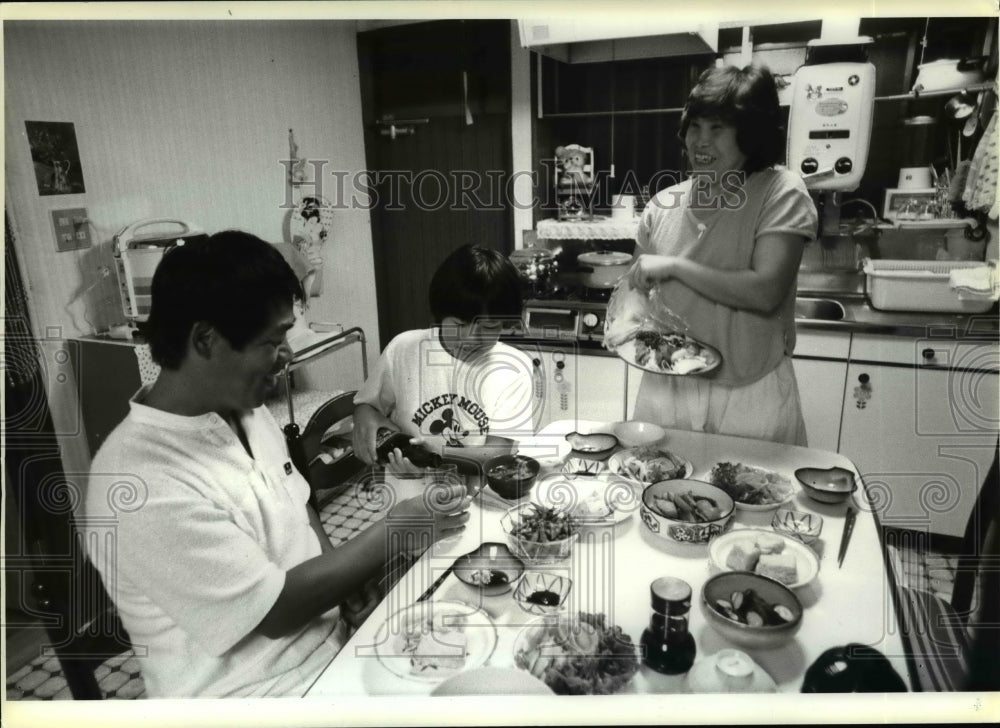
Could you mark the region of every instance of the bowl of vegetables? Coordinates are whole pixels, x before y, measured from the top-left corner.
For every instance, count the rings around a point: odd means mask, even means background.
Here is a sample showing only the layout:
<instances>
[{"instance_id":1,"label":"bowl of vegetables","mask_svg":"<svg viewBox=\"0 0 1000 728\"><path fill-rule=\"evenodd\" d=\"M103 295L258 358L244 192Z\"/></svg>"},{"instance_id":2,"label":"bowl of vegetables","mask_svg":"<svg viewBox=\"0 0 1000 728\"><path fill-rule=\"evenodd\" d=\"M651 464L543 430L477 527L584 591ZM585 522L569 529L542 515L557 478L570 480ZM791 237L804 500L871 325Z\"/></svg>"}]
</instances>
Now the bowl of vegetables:
<instances>
[{"instance_id":1,"label":"bowl of vegetables","mask_svg":"<svg viewBox=\"0 0 1000 728\"><path fill-rule=\"evenodd\" d=\"M579 539L579 529L577 521L569 511L528 502L510 509L501 516L501 525L507 535L511 550L520 558L526 562L541 563L560 561L568 557L574 543Z\"/></svg>"},{"instance_id":2,"label":"bowl of vegetables","mask_svg":"<svg viewBox=\"0 0 1000 728\"><path fill-rule=\"evenodd\" d=\"M654 482L643 490L640 511L643 522L650 531L660 537L674 542L700 544L706 543L713 537L723 532L732 519L735 508L734 500L722 490L708 483L687 479Z\"/></svg>"},{"instance_id":3,"label":"bowl of vegetables","mask_svg":"<svg viewBox=\"0 0 1000 728\"><path fill-rule=\"evenodd\" d=\"M499 456L487 462L484 469L488 486L500 497L509 500L515 500L525 497L533 487L540 469L540 463L533 458L518 454Z\"/></svg>"},{"instance_id":4,"label":"bowl of vegetables","mask_svg":"<svg viewBox=\"0 0 1000 728\"><path fill-rule=\"evenodd\" d=\"M701 595L702 610L709 624L726 640L740 646L755 649L769 649L784 645L793 638L800 628L803 615L803 607L796 595L786 586L770 578L746 571L734 571L717 574L704 583Z\"/></svg>"},{"instance_id":5,"label":"bowl of vegetables","mask_svg":"<svg viewBox=\"0 0 1000 728\"><path fill-rule=\"evenodd\" d=\"M728 494L734 499L737 509L752 511L763 511L772 510L787 502L794 496L795 487L787 476L772 470L739 462L719 462L713 468L710 475L710 481Z\"/></svg>"}]
</instances>

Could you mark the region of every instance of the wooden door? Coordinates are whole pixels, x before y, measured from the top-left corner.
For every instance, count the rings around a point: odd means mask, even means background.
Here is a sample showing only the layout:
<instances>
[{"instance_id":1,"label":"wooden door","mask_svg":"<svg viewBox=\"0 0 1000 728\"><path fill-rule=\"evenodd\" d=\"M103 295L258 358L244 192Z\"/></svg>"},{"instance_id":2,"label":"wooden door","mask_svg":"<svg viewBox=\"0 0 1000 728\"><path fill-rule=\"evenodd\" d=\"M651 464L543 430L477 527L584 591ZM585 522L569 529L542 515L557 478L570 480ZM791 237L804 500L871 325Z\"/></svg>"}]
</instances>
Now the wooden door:
<instances>
[{"instance_id":1,"label":"wooden door","mask_svg":"<svg viewBox=\"0 0 1000 728\"><path fill-rule=\"evenodd\" d=\"M383 345L403 330L427 327L432 321L428 303L428 285L437 266L449 253L467 242L490 247L507 254L513 250L513 212L504 195L511 172L510 111L510 21L438 21L411 24L359 33L358 46L367 161L373 190L372 225L380 336Z\"/></svg>"}]
</instances>

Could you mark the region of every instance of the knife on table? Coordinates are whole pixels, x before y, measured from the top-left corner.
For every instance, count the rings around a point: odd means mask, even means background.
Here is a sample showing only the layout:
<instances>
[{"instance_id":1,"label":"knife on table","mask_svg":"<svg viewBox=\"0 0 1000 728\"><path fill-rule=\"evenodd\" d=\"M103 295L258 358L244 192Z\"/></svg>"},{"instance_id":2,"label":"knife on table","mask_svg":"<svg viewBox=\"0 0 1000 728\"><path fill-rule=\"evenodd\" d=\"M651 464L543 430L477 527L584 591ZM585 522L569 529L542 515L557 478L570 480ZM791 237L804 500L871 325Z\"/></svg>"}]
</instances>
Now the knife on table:
<instances>
[{"instance_id":1,"label":"knife on table","mask_svg":"<svg viewBox=\"0 0 1000 728\"><path fill-rule=\"evenodd\" d=\"M838 568L841 567L852 535L857 513L854 507L849 506L846 513L844 526L838 556Z\"/></svg>"}]
</instances>

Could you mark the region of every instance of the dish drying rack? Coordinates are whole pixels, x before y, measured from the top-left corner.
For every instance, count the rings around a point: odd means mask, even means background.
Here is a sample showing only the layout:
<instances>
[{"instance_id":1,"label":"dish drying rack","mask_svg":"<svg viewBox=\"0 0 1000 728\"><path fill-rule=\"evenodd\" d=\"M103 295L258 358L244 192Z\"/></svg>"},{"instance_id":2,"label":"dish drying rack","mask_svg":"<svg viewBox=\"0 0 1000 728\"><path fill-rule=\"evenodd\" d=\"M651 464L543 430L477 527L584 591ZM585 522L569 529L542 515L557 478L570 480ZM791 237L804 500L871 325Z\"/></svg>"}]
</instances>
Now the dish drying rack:
<instances>
[{"instance_id":1,"label":"dish drying rack","mask_svg":"<svg viewBox=\"0 0 1000 728\"><path fill-rule=\"evenodd\" d=\"M872 306L880 310L961 313L981 313L990 309L997 299L998 288L997 269L994 264L974 261L879 260L865 259L862 269L866 276L866 289ZM952 272L961 269L985 268L988 272L989 287L980 291L952 285Z\"/></svg>"}]
</instances>

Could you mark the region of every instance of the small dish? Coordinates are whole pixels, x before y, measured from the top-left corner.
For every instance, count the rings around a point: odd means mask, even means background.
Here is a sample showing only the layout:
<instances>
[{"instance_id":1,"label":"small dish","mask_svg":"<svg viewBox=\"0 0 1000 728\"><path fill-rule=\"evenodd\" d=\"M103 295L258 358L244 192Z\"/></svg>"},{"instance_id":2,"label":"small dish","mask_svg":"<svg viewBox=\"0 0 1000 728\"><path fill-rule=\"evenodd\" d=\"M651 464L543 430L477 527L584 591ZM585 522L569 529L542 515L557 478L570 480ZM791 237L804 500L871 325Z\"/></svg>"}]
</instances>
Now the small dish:
<instances>
[{"instance_id":1,"label":"small dish","mask_svg":"<svg viewBox=\"0 0 1000 728\"><path fill-rule=\"evenodd\" d=\"M570 512L579 527L602 526L617 524L627 519L639 508L642 486L633 480L606 472L595 475L572 475L553 473L540 479L532 495L532 501L551 508L564 508Z\"/></svg>"},{"instance_id":2,"label":"small dish","mask_svg":"<svg viewBox=\"0 0 1000 728\"><path fill-rule=\"evenodd\" d=\"M578 457L568 457L561 466L562 473L569 476L590 476L597 475L605 471L608 467L606 463L602 461Z\"/></svg>"},{"instance_id":3,"label":"small dish","mask_svg":"<svg viewBox=\"0 0 1000 728\"><path fill-rule=\"evenodd\" d=\"M534 615L541 615L557 613L565 608L566 600L572 586L572 580L561 575L537 571L530 571L525 573L523 578L519 581L514 593L514 599L524 611Z\"/></svg>"},{"instance_id":4,"label":"small dish","mask_svg":"<svg viewBox=\"0 0 1000 728\"><path fill-rule=\"evenodd\" d=\"M639 421L625 421L614 424L613 433L625 447L636 447L658 443L665 437L666 432L664 428L656 424Z\"/></svg>"},{"instance_id":5,"label":"small dish","mask_svg":"<svg viewBox=\"0 0 1000 728\"><path fill-rule=\"evenodd\" d=\"M519 454L511 454L502 456L489 460L484 467L487 486L502 498L509 500L516 500L525 497L533 487L541 466L539 462L533 458Z\"/></svg>"},{"instance_id":6,"label":"small dish","mask_svg":"<svg viewBox=\"0 0 1000 728\"><path fill-rule=\"evenodd\" d=\"M834 504L845 502L858 487L853 474L848 470L838 467L832 467L827 469L813 468L801 468L795 471L795 476L802 485L808 496L819 502Z\"/></svg>"},{"instance_id":7,"label":"small dish","mask_svg":"<svg viewBox=\"0 0 1000 728\"><path fill-rule=\"evenodd\" d=\"M620 444L617 437L613 434L604 432L582 433L573 431L565 436L572 448L571 456L594 460L605 460Z\"/></svg>"},{"instance_id":8,"label":"small dish","mask_svg":"<svg viewBox=\"0 0 1000 728\"><path fill-rule=\"evenodd\" d=\"M768 575L768 577L793 589L805 586L812 582L818 574L820 569L818 557L812 549L792 537L759 529L740 529L731 531L712 540L709 546L709 555L712 566L719 571L748 571L756 574L756 560L765 558L757 551L753 551L752 546L759 534L767 537L779 552L794 559L795 581L787 581ZM738 545L757 555L750 558L753 563L744 562L735 566L727 563L732 550ZM780 543L774 540L779 539Z\"/></svg>"},{"instance_id":9,"label":"small dish","mask_svg":"<svg viewBox=\"0 0 1000 728\"><path fill-rule=\"evenodd\" d=\"M771 526L777 532L794 538L805 544L810 544L816 541L822 532L823 518L817 514L801 512L785 508L779 508L772 517Z\"/></svg>"},{"instance_id":10,"label":"small dish","mask_svg":"<svg viewBox=\"0 0 1000 728\"><path fill-rule=\"evenodd\" d=\"M494 542L486 542L475 550L460 557L455 561L454 570L456 578L486 596L498 595L510 591L524 572L524 563L514 555L506 544Z\"/></svg>"},{"instance_id":11,"label":"small dish","mask_svg":"<svg viewBox=\"0 0 1000 728\"><path fill-rule=\"evenodd\" d=\"M793 638L801 626L803 615L803 605L791 590L775 580L745 571L722 572L708 579L702 588L701 597L702 610L709 625L727 640L739 646L754 649L772 649L785 644ZM737 606L733 604L734 596L744 602Z\"/></svg>"}]
</instances>

